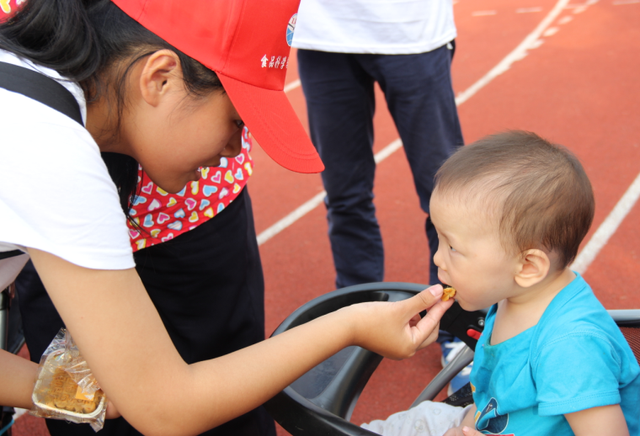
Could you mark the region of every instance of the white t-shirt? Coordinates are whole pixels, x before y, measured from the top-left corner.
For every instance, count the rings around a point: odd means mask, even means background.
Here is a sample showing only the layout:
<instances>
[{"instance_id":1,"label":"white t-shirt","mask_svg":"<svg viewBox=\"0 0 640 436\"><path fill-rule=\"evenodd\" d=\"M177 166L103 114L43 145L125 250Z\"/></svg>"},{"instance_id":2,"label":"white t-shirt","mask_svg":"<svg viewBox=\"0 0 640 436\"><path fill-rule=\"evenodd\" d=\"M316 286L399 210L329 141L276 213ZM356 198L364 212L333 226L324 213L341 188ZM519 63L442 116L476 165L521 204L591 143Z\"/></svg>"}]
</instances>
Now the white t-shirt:
<instances>
[{"instance_id":1,"label":"white t-shirt","mask_svg":"<svg viewBox=\"0 0 640 436\"><path fill-rule=\"evenodd\" d=\"M444 45L456 37L452 0L302 0L299 8L292 46L299 48L330 52L380 54L412 54L428 52Z\"/></svg>"},{"instance_id":2,"label":"white t-shirt","mask_svg":"<svg viewBox=\"0 0 640 436\"><path fill-rule=\"evenodd\" d=\"M28 247L46 251L77 265L93 269L126 269L135 267L124 214L120 206L116 189L101 158L99 148L86 129L70 118L49 107L22 95L0 88L0 189L0 251L8 251ZM53 78L70 90L79 102L84 119L86 119L86 105L82 91L76 83L62 80L57 72L30 64L5 51L0 50L0 61L14 64L40 71ZM4 288L15 277L15 262L0 260L0 289Z\"/></svg>"}]
</instances>

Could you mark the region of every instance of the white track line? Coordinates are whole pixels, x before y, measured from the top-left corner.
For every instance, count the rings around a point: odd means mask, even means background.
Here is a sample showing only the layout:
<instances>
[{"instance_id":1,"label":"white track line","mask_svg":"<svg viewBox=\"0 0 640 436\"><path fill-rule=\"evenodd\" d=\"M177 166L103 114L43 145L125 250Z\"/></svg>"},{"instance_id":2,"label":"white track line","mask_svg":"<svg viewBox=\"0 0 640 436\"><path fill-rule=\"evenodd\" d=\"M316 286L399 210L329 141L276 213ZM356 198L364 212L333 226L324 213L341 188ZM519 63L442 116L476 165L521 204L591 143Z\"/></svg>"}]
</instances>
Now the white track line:
<instances>
[{"instance_id":1,"label":"white track line","mask_svg":"<svg viewBox=\"0 0 640 436\"><path fill-rule=\"evenodd\" d=\"M532 32L510 53L499 63L479 80L466 90L458 95L455 102L459 105L463 103L498 76L508 70L513 63L521 59L527 55L527 50L538 45L538 40L542 34L563 10L567 5L569 0L559 0L557 4Z\"/></svg>"},{"instance_id":2,"label":"white track line","mask_svg":"<svg viewBox=\"0 0 640 436\"><path fill-rule=\"evenodd\" d=\"M529 48L534 47L542 34L567 5L569 0L559 0L557 4L532 32L510 53L499 63L479 80L466 90L458 95L455 100L458 106L463 103L498 76L508 70L514 62L526 56ZM258 245L261 245L294 223L323 202L326 192L322 191L289 214L258 235ZM375 155L376 163L379 163L402 146L400 139L396 139ZM296 80L285 86L285 93L300 86L300 81Z\"/></svg>"},{"instance_id":3,"label":"white track line","mask_svg":"<svg viewBox=\"0 0 640 436\"><path fill-rule=\"evenodd\" d=\"M261 233L257 237L258 245L261 245L294 223L322 203L326 195L326 191L322 191L289 214Z\"/></svg>"},{"instance_id":4,"label":"white track line","mask_svg":"<svg viewBox=\"0 0 640 436\"><path fill-rule=\"evenodd\" d=\"M610 213L590 239L571 266L573 270L583 274L620 225L629 212L636 203L640 195L640 173L624 194Z\"/></svg>"},{"instance_id":5,"label":"white track line","mask_svg":"<svg viewBox=\"0 0 640 436\"><path fill-rule=\"evenodd\" d=\"M532 7L528 8L520 8L516 10L516 13L534 13L541 12L543 9L540 7Z\"/></svg>"},{"instance_id":6,"label":"white track line","mask_svg":"<svg viewBox=\"0 0 640 436\"><path fill-rule=\"evenodd\" d=\"M300 86L301 84L300 80L298 79L296 80L295 80L286 85L283 90L286 93Z\"/></svg>"},{"instance_id":7,"label":"white track line","mask_svg":"<svg viewBox=\"0 0 640 436\"><path fill-rule=\"evenodd\" d=\"M291 213L258 235L258 245L261 245L305 215L323 202L327 192L323 190ZM402 143L400 139L397 139L374 156L375 162L379 163L401 147Z\"/></svg>"},{"instance_id":8,"label":"white track line","mask_svg":"<svg viewBox=\"0 0 640 436\"><path fill-rule=\"evenodd\" d=\"M472 16L476 17L485 16L492 16L497 14L497 11L493 10L488 10L484 11L476 11L472 13Z\"/></svg>"}]
</instances>

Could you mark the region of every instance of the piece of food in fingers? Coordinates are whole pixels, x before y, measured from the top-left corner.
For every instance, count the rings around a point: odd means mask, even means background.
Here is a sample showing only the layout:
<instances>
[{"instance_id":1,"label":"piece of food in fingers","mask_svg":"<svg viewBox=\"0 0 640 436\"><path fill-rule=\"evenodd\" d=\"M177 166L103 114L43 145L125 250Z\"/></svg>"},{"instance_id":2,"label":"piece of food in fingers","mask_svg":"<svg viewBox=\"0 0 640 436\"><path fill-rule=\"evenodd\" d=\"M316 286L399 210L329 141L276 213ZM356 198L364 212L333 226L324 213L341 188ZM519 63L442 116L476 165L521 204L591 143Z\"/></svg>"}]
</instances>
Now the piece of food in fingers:
<instances>
[{"instance_id":1,"label":"piece of food in fingers","mask_svg":"<svg viewBox=\"0 0 640 436\"><path fill-rule=\"evenodd\" d=\"M448 301L449 299L454 297L456 293L456 289L452 287L447 287L445 288L444 288L442 297L441 298L442 301Z\"/></svg>"}]
</instances>

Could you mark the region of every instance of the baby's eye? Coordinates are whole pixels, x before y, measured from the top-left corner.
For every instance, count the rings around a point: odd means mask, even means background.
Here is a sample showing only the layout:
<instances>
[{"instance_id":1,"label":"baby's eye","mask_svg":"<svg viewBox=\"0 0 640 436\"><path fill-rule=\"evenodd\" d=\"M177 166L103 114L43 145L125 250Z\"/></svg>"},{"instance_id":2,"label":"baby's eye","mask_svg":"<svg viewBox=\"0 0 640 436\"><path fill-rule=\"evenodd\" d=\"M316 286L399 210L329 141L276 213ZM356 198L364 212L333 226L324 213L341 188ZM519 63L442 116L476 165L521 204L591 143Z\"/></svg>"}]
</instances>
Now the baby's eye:
<instances>
[{"instance_id":1,"label":"baby's eye","mask_svg":"<svg viewBox=\"0 0 640 436\"><path fill-rule=\"evenodd\" d=\"M449 246L450 250L454 252L457 251L456 249L451 246Z\"/></svg>"}]
</instances>

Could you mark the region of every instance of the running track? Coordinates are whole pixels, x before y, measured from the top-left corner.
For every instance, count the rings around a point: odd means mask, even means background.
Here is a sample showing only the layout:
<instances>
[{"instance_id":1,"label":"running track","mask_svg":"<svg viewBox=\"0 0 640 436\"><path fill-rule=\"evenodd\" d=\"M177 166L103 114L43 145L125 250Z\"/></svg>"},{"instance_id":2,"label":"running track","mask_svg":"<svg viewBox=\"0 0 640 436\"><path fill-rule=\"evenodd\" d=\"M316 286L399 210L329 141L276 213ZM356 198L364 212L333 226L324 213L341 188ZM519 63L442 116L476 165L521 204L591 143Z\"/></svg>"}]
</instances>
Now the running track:
<instances>
[{"instance_id":1,"label":"running track","mask_svg":"<svg viewBox=\"0 0 640 436\"><path fill-rule=\"evenodd\" d=\"M573 267L586 277L607 309L640 308L640 294L633 289L640 281L640 208L636 202L640 192L640 90L637 79L640 68L640 0L460 0L454 5L459 36L453 67L453 80L466 144L485 135L508 129L530 130L572 149L581 159L592 182L597 201L595 222ZM277 166L257 146L254 152L255 172L249 183L266 280L267 331L271 333L288 314L312 298L333 290L334 274L328 241L320 176L294 174ZM424 215L420 209L404 154L398 147L398 136L383 99L379 97L375 123L375 152L380 154L374 194L386 249L386 280L427 283L428 250L423 229ZM361 397L351 420L357 423L383 417L407 407L440 368L438 347L431 346L410 360L399 362L383 361ZM286 90L300 118L306 124L305 99L297 81L296 65L292 56ZM14 435L47 435L39 419L23 415L14 427ZM279 428L279 436L288 434Z\"/></svg>"}]
</instances>

